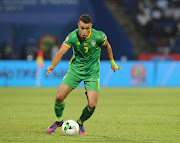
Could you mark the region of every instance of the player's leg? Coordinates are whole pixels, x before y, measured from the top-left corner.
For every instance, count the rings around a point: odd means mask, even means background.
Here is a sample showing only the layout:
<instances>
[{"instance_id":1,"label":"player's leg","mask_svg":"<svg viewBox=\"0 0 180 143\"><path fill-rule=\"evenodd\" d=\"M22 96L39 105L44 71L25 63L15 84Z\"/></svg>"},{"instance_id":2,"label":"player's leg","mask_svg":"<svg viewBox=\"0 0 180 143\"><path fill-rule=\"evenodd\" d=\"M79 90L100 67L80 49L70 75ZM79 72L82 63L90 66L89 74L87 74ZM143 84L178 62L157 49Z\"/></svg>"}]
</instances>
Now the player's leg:
<instances>
[{"instance_id":1,"label":"player's leg","mask_svg":"<svg viewBox=\"0 0 180 143\"><path fill-rule=\"evenodd\" d=\"M82 125L83 125L84 121L85 121L90 118L94 111L97 105L99 94L99 92L90 90L87 89L86 92L87 90L87 95L88 99L87 97L88 100L88 104L84 109L81 116L78 120L78 123Z\"/></svg>"},{"instance_id":2,"label":"player's leg","mask_svg":"<svg viewBox=\"0 0 180 143\"><path fill-rule=\"evenodd\" d=\"M55 112L56 116L56 122L50 126L48 127L46 132L49 133L55 132L54 131L57 127L61 127L63 123L63 111L65 107L65 103L64 100L73 89L73 88L68 86L68 85L61 83L58 90L56 97L56 99L54 107Z\"/></svg>"},{"instance_id":3,"label":"player's leg","mask_svg":"<svg viewBox=\"0 0 180 143\"><path fill-rule=\"evenodd\" d=\"M97 105L99 94L99 92L90 90L87 89L88 104L83 110L82 114L78 120L77 123L78 121L80 129L79 134L84 135L86 135L86 133L83 126L83 123L91 117L94 112L95 109Z\"/></svg>"},{"instance_id":4,"label":"player's leg","mask_svg":"<svg viewBox=\"0 0 180 143\"><path fill-rule=\"evenodd\" d=\"M72 90L78 86L81 81L81 79L75 75L73 71L71 69L67 71L69 72L64 76L63 81L62 81L60 86L59 87L56 97L55 106L54 105L55 113L57 118L55 123L48 128L46 132L49 133L53 132L56 128L62 126L63 122L63 111L65 107L65 103L64 100Z\"/></svg>"},{"instance_id":5,"label":"player's leg","mask_svg":"<svg viewBox=\"0 0 180 143\"><path fill-rule=\"evenodd\" d=\"M96 76L92 76L89 78L85 79L84 84L85 82L85 87L86 91L85 93L87 97L88 101L88 105L84 108L82 114L78 120L77 119L78 124L79 122L80 128L79 134L83 135L87 133L85 132L83 127L83 123L91 117L94 112L95 109L98 101L99 93L99 72Z\"/></svg>"},{"instance_id":6,"label":"player's leg","mask_svg":"<svg viewBox=\"0 0 180 143\"><path fill-rule=\"evenodd\" d=\"M54 108L57 119L56 120L57 122L61 122L63 118L62 119L63 113L63 111L65 107L65 103L64 100L73 89L73 88L68 86L68 85L61 83L58 90L56 97L55 105Z\"/></svg>"}]
</instances>

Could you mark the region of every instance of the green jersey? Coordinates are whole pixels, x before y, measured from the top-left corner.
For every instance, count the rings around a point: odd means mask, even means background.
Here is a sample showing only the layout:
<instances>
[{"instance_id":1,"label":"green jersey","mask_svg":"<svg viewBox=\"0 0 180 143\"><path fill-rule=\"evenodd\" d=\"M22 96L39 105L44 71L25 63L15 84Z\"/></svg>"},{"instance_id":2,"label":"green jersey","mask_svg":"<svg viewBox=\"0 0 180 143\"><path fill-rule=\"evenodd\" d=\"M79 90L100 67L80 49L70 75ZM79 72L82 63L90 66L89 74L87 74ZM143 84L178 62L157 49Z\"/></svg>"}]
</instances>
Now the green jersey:
<instances>
[{"instance_id":1,"label":"green jersey","mask_svg":"<svg viewBox=\"0 0 180 143\"><path fill-rule=\"evenodd\" d=\"M105 34L101 31L98 31L94 29L92 29L89 35L86 39L81 38L78 29L76 29L68 35L63 43L66 46L70 48L72 45L73 51L73 55L70 61L70 68L76 73L83 76L84 75L89 76L87 75L92 75L98 73L99 73L100 61L101 46L106 42L107 38Z\"/></svg>"}]
</instances>

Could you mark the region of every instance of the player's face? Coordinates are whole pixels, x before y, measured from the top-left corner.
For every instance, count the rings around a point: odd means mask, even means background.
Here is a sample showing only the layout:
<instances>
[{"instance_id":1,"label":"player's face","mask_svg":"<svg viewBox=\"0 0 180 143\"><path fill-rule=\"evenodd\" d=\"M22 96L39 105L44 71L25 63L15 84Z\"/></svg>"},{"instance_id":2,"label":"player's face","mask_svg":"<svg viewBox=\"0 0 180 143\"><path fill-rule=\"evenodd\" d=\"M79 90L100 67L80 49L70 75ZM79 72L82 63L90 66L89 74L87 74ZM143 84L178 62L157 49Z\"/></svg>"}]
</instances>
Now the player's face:
<instances>
[{"instance_id":1,"label":"player's face","mask_svg":"<svg viewBox=\"0 0 180 143\"><path fill-rule=\"evenodd\" d=\"M78 25L79 29L79 33L82 38L84 38L88 37L88 36L90 33L92 27L92 23L86 23L88 24L81 22L83 21L79 21Z\"/></svg>"}]
</instances>

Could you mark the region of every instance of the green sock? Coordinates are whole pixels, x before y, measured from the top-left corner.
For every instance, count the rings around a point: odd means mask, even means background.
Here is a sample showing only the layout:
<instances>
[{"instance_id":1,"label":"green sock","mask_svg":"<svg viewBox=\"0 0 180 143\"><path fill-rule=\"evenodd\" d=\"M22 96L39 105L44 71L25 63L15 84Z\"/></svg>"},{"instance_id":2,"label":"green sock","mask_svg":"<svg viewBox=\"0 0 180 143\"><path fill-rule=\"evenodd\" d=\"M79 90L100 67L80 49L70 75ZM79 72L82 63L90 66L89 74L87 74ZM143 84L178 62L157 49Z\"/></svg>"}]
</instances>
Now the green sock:
<instances>
[{"instance_id":1,"label":"green sock","mask_svg":"<svg viewBox=\"0 0 180 143\"><path fill-rule=\"evenodd\" d=\"M90 109L88 106L86 106L83 111L81 116L78 120L78 123L81 125L83 125L84 121L85 121L90 118L94 111L95 110Z\"/></svg>"},{"instance_id":2,"label":"green sock","mask_svg":"<svg viewBox=\"0 0 180 143\"><path fill-rule=\"evenodd\" d=\"M55 103L54 107L55 113L57 118L56 121L61 122L63 118L63 111L65 107L65 102L64 101L60 103L56 102Z\"/></svg>"}]
</instances>

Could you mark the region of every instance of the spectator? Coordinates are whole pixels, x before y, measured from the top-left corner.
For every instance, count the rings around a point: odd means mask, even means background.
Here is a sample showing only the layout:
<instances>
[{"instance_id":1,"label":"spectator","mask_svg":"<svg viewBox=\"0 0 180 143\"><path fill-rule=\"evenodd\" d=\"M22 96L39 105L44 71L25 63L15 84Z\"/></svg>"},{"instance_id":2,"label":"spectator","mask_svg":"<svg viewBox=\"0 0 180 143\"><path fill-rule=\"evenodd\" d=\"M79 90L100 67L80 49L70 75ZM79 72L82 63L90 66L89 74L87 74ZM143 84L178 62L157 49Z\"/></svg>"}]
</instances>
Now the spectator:
<instances>
[{"instance_id":1,"label":"spectator","mask_svg":"<svg viewBox=\"0 0 180 143\"><path fill-rule=\"evenodd\" d=\"M156 4L159 9L163 10L167 9L169 3L168 0L157 0Z\"/></svg>"},{"instance_id":2,"label":"spectator","mask_svg":"<svg viewBox=\"0 0 180 143\"><path fill-rule=\"evenodd\" d=\"M173 17L175 21L180 20L180 6L176 6L174 9L173 13Z\"/></svg>"},{"instance_id":3,"label":"spectator","mask_svg":"<svg viewBox=\"0 0 180 143\"><path fill-rule=\"evenodd\" d=\"M152 16L153 20L160 20L162 17L162 11L157 7L155 7L152 12Z\"/></svg>"},{"instance_id":4,"label":"spectator","mask_svg":"<svg viewBox=\"0 0 180 143\"><path fill-rule=\"evenodd\" d=\"M170 19L173 18L174 9L172 7L168 6L168 8L164 11L164 15L166 19Z\"/></svg>"},{"instance_id":5,"label":"spectator","mask_svg":"<svg viewBox=\"0 0 180 143\"><path fill-rule=\"evenodd\" d=\"M6 41L3 41L2 43L1 50L2 54L1 55L2 59L11 59L11 49L9 45Z\"/></svg>"},{"instance_id":6,"label":"spectator","mask_svg":"<svg viewBox=\"0 0 180 143\"><path fill-rule=\"evenodd\" d=\"M154 52L161 53L180 52L180 0L172 0L174 1L166 0L139 0L137 4L137 10L138 12L136 16L136 19L138 23L137 28L139 28L139 31L142 32L143 36L146 36L148 41L152 43L152 47L151 52L154 48ZM130 4L133 1L129 1Z\"/></svg>"},{"instance_id":7,"label":"spectator","mask_svg":"<svg viewBox=\"0 0 180 143\"><path fill-rule=\"evenodd\" d=\"M38 51L35 41L35 39L31 38L28 40L28 44L26 48L25 49L25 53L27 60L31 61L32 60L36 59L36 56Z\"/></svg>"},{"instance_id":8,"label":"spectator","mask_svg":"<svg viewBox=\"0 0 180 143\"><path fill-rule=\"evenodd\" d=\"M145 14L145 12L140 12L142 13L139 13L137 17L137 22L138 20L139 25L143 27L147 25L150 20L150 19L149 15Z\"/></svg>"},{"instance_id":9,"label":"spectator","mask_svg":"<svg viewBox=\"0 0 180 143\"><path fill-rule=\"evenodd\" d=\"M138 11L144 11L145 6L143 0L139 0L137 5L138 9Z\"/></svg>"},{"instance_id":10,"label":"spectator","mask_svg":"<svg viewBox=\"0 0 180 143\"><path fill-rule=\"evenodd\" d=\"M180 18L177 22L177 33L176 33L179 38L180 36Z\"/></svg>"}]
</instances>

